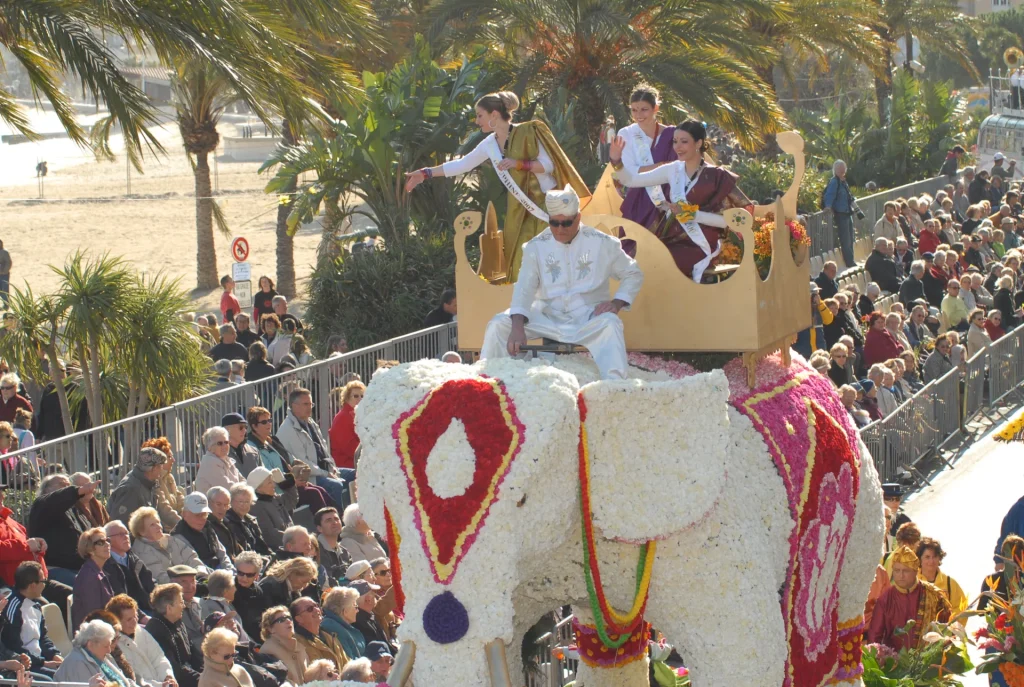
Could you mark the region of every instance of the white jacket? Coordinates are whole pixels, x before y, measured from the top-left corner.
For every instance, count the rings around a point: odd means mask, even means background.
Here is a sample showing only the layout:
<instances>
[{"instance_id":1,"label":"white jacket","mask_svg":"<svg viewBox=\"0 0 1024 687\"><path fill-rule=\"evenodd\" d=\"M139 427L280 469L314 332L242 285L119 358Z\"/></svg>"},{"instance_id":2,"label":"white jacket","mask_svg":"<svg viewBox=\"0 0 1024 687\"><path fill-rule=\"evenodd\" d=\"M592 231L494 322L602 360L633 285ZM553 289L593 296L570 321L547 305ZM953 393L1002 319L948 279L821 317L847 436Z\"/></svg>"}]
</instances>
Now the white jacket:
<instances>
[{"instance_id":1,"label":"white jacket","mask_svg":"<svg viewBox=\"0 0 1024 687\"><path fill-rule=\"evenodd\" d=\"M329 444L316 422L311 417L306 424L318 437L323 448L329 464L330 470L325 470L318 466L315 444L311 436L300 424L290 411L278 429L276 437L288 452L292 460L298 459L311 467L313 476L317 477L321 476L336 477L337 473L332 460Z\"/></svg>"},{"instance_id":2,"label":"white jacket","mask_svg":"<svg viewBox=\"0 0 1024 687\"><path fill-rule=\"evenodd\" d=\"M172 666L155 639L140 625L136 630L134 638L130 637L122 632L118 634L117 644L135 673L136 681L140 683L144 682L159 687L167 676L173 676Z\"/></svg>"},{"instance_id":3,"label":"white jacket","mask_svg":"<svg viewBox=\"0 0 1024 687\"><path fill-rule=\"evenodd\" d=\"M199 492L205 494L211 487L218 486L228 489L234 484L245 481L238 469L234 459L229 455L226 459L222 459L207 451L202 458L197 472L194 489Z\"/></svg>"}]
</instances>

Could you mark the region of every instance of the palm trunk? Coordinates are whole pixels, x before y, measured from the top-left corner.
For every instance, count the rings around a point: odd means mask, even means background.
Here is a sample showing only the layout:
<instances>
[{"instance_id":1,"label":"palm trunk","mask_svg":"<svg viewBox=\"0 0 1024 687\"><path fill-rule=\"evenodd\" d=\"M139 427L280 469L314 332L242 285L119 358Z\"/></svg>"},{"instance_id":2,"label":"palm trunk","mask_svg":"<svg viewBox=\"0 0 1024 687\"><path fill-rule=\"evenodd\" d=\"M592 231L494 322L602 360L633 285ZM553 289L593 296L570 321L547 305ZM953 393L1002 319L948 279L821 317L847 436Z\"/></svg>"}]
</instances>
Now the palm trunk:
<instances>
[{"instance_id":1,"label":"palm trunk","mask_svg":"<svg viewBox=\"0 0 1024 687\"><path fill-rule=\"evenodd\" d=\"M60 376L59 370L58 353L55 343L50 342L46 348L46 351L51 379L55 385L55 389L57 394L61 411L62 419L65 435L70 435L74 433L74 428L67 393L64 385L64 381Z\"/></svg>"},{"instance_id":2,"label":"palm trunk","mask_svg":"<svg viewBox=\"0 0 1024 687\"><path fill-rule=\"evenodd\" d=\"M197 245L197 289L212 289L218 286L218 282L215 247L213 230L212 191L207 151L196 152L195 181Z\"/></svg>"},{"instance_id":3,"label":"palm trunk","mask_svg":"<svg viewBox=\"0 0 1024 687\"><path fill-rule=\"evenodd\" d=\"M876 76L874 79L879 126L884 128L888 123L888 104L891 93L891 83ZM886 69L892 64L892 53L887 44L884 50Z\"/></svg>"},{"instance_id":4,"label":"palm trunk","mask_svg":"<svg viewBox=\"0 0 1024 687\"><path fill-rule=\"evenodd\" d=\"M92 380L92 398L90 398L90 413L93 415L94 427L104 424L104 416L103 411L101 378L99 355L99 336L94 332L90 332L89 336L90 342L90 349L89 353L91 358L90 373Z\"/></svg>"},{"instance_id":5,"label":"palm trunk","mask_svg":"<svg viewBox=\"0 0 1024 687\"><path fill-rule=\"evenodd\" d=\"M84 344L79 344L78 349L78 354L79 360L82 370L82 379L85 390L84 394L90 417L94 428L103 424L101 420L97 420L96 409L94 406L94 390L91 359L89 352Z\"/></svg>"},{"instance_id":6,"label":"palm trunk","mask_svg":"<svg viewBox=\"0 0 1024 687\"><path fill-rule=\"evenodd\" d=\"M287 220L292 208L290 203L278 205L276 229L277 291L290 298L294 297L296 293L296 279L294 263L294 253L293 238L288 231ZM282 126L282 144L289 146L295 145L296 141L292 129L286 119ZM287 194L293 193L297 187L297 182L291 182L281 192Z\"/></svg>"}]
</instances>

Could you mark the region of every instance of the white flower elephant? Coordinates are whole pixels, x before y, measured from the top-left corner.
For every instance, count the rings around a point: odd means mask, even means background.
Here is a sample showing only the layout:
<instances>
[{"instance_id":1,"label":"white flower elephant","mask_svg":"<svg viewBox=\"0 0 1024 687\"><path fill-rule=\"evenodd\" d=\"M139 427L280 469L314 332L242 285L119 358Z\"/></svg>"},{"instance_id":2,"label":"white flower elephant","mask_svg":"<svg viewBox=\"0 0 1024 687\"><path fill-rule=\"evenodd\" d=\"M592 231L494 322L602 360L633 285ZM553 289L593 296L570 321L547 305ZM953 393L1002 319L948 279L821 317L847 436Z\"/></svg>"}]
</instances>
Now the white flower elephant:
<instances>
[{"instance_id":1,"label":"white flower elephant","mask_svg":"<svg viewBox=\"0 0 1024 687\"><path fill-rule=\"evenodd\" d=\"M678 378L633 368L634 380L600 382L590 361L566 356L553 365L494 359L471 367L422 361L375 374L356 416L363 449L359 467L359 502L365 518L380 532L391 522L405 602L400 640L415 645L415 684L485 685L500 667L488 664L485 646L497 639L506 645L513 685L522 683L519 645L525 632L545 613L568 602L586 623L594 624L592 601L601 590L613 608L624 614L634 602L640 544L656 541L645 618L679 648L696 687L816 687L832 679L839 684L860 685L858 627L880 548L883 526L881 493L875 468L828 382L798 360L785 370L775 358L761 363L758 388L749 392L739 363L714 372ZM617 653L598 648L579 665L578 684L638 687L647 683L646 659L598 669ZM596 559L585 563L585 521L596 539ZM589 594L584 571L597 564L601 580ZM589 508L581 508L581 490L589 497Z\"/></svg>"}]
</instances>

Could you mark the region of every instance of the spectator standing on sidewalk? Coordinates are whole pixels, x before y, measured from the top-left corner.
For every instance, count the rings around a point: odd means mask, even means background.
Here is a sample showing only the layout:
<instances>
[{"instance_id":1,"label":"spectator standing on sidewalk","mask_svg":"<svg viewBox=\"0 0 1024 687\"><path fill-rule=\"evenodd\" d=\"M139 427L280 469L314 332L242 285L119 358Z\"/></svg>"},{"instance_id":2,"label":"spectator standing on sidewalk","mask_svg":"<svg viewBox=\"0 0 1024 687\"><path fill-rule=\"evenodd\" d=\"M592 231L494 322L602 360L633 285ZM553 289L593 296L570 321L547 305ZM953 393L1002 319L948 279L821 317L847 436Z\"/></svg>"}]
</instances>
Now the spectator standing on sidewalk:
<instances>
[{"instance_id":1,"label":"spectator standing on sidewalk","mask_svg":"<svg viewBox=\"0 0 1024 687\"><path fill-rule=\"evenodd\" d=\"M848 184L846 180L847 166L843 160L836 160L833 165L833 176L826 187L823 198L824 209L831 210L836 228L844 261L849 268L856 264L854 257L854 234L853 215L856 210L856 203Z\"/></svg>"}]
</instances>

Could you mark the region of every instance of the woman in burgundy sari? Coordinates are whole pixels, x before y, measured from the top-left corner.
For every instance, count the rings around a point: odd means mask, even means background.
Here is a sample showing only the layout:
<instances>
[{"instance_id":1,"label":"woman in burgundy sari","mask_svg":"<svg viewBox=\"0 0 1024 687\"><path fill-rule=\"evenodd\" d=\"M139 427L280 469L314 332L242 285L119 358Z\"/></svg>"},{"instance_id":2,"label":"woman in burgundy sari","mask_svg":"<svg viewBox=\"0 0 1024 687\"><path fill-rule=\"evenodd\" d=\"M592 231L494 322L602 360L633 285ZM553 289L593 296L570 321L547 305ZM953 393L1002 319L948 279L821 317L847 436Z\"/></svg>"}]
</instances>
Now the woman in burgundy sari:
<instances>
[{"instance_id":1,"label":"woman in burgundy sari","mask_svg":"<svg viewBox=\"0 0 1024 687\"><path fill-rule=\"evenodd\" d=\"M720 239L726 223L720 213L730 207L752 207L751 201L736 187L737 176L727 170L707 163L703 155L710 149L704 124L695 120L687 120L675 128L673 135L673 149L678 159L657 166L652 170L633 174L621 163L615 174L617 180L625 186L633 188L669 185L668 202L661 210L661 217L651 229L669 249L679 269L699 283L706 268L721 249ZM611 146L611 159L621 159L623 151L629 143L620 136ZM689 206L699 206L695 213Z\"/></svg>"}]
</instances>

